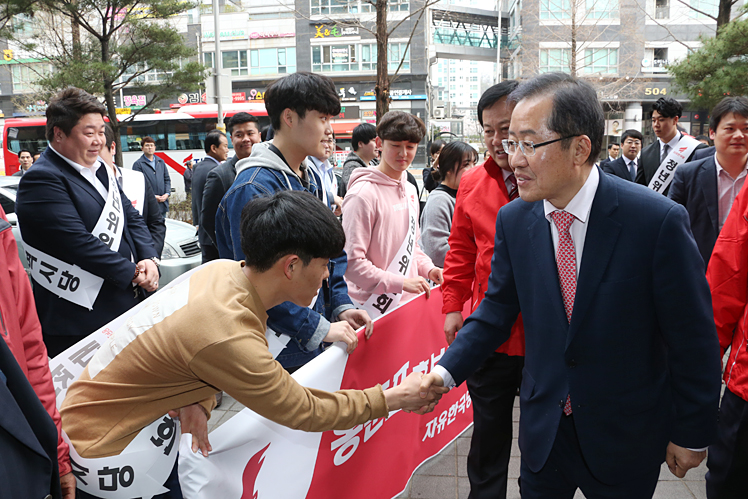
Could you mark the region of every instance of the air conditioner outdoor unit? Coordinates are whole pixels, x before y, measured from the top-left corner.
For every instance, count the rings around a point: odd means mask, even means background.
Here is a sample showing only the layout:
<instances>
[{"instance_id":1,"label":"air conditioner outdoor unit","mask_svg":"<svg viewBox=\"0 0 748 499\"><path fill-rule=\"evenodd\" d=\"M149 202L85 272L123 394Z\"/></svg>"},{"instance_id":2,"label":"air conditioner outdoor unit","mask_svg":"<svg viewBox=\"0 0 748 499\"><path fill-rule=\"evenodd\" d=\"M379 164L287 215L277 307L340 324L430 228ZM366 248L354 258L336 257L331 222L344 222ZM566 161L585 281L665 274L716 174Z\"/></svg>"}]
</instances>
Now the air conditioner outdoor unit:
<instances>
[{"instance_id":1,"label":"air conditioner outdoor unit","mask_svg":"<svg viewBox=\"0 0 748 499\"><path fill-rule=\"evenodd\" d=\"M444 108L435 108L434 111L434 118L444 118L445 115Z\"/></svg>"}]
</instances>

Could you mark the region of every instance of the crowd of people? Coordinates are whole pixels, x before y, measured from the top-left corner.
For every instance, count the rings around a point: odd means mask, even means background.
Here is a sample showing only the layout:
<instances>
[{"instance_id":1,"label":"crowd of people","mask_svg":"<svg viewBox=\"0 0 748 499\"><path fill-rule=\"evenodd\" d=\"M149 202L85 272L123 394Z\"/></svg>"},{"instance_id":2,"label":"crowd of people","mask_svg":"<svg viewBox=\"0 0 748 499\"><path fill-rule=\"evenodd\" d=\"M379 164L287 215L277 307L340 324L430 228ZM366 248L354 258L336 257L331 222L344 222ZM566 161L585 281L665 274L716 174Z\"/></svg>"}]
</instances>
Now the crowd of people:
<instances>
[{"instance_id":1,"label":"crowd of people","mask_svg":"<svg viewBox=\"0 0 748 499\"><path fill-rule=\"evenodd\" d=\"M36 447L35 460L26 459L29 443L0 438L8 447L0 477L13 476L13 497L76 497L67 443L85 460L124 453L142 429L169 412L193 438L193 450L210 454L206 423L222 389L257 413L283 425L313 431L348 428L398 409L427 413L450 388L465 381L473 401L474 429L467 463L472 499L506 497L515 397L520 396L521 494L530 498L571 498L578 488L588 497L652 497L663 460L678 478L708 457L707 498L743 497L748 469L744 318L748 309L748 200L742 190L748 161L748 98L728 96L710 112L710 147L678 129L683 106L669 96L655 102L651 119L657 140L643 150L641 131L625 130L598 167L604 132L603 109L592 86L561 73L545 74L523 83L508 80L488 88L477 105L487 155L460 141L431 143L432 167L424 171L425 206L409 168L427 131L422 120L399 110L353 129L352 147L338 180L329 160L336 146L330 120L341 111L334 83L322 75L298 72L271 83L264 96L272 128L260 131L256 116L238 112L227 122L234 153L230 159L227 136L216 129L205 136L205 159L185 171L205 265L164 293L156 293L170 178L151 138L143 138L143 154L131 171L114 165L116 143L102 104L79 88L61 91L47 107L47 148L20 181L16 210L34 284L32 292L3 215L0 307L5 335L0 343L0 394L15 402L0 411L12 416ZM413 373L396 387L330 393L300 387L289 375L338 341L355 350L360 327L371 338L374 319L436 285L442 285L446 353L429 374ZM47 356L55 356L148 298L151 314L133 314L93 356L57 411ZM181 497L175 464L161 497ZM721 357L730 346L725 395L720 402ZM77 497L95 497L78 489Z\"/></svg>"}]
</instances>

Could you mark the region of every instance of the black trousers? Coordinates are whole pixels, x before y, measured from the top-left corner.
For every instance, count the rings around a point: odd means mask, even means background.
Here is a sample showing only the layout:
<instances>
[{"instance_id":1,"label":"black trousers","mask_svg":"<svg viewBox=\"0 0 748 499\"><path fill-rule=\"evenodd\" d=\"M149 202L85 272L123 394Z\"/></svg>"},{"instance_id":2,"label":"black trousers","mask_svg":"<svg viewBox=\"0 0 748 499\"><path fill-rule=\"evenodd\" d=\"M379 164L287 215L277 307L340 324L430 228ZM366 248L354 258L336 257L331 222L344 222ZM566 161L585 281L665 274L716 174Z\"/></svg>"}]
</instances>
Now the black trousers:
<instances>
[{"instance_id":1,"label":"black trousers","mask_svg":"<svg viewBox=\"0 0 748 499\"><path fill-rule=\"evenodd\" d=\"M726 389L721 402L719 416L718 441L708 449L706 484L707 499L743 499L748 497L748 402Z\"/></svg>"},{"instance_id":2,"label":"black trousers","mask_svg":"<svg viewBox=\"0 0 748 499\"><path fill-rule=\"evenodd\" d=\"M628 477L621 483L613 485L602 483L593 476L581 453L573 415L561 417L556 437L547 462L537 473L531 471L523 459L521 466L521 489L522 499L572 499L577 489L581 490L587 499L651 499L657 486L660 470L659 465L641 475Z\"/></svg>"},{"instance_id":3,"label":"black trousers","mask_svg":"<svg viewBox=\"0 0 748 499\"><path fill-rule=\"evenodd\" d=\"M506 498L508 471L513 435L513 409L515 397L521 382L524 357L514 356L494 352L474 374L467 379L467 386L473 403L474 427L467 462L467 472L471 487L469 499L489 499Z\"/></svg>"}]
</instances>

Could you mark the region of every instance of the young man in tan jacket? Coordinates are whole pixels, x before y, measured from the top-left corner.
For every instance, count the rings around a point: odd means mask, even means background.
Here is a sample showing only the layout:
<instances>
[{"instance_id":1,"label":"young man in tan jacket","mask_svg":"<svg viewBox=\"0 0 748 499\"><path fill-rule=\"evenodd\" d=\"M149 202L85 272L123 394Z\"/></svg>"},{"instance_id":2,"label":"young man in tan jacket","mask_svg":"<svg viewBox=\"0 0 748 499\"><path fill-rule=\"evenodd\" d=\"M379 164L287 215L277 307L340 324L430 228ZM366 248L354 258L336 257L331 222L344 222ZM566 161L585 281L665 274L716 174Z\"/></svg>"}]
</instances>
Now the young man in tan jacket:
<instances>
[{"instance_id":1,"label":"young man in tan jacket","mask_svg":"<svg viewBox=\"0 0 748 499\"><path fill-rule=\"evenodd\" d=\"M394 410L429 412L446 389L440 389L421 399L419 392L421 374L413 373L398 386L384 391L380 385L364 390L343 390L333 393L301 387L270 355L266 339L266 310L287 300L303 306L312 301L328 273L327 262L342 251L346 237L334 214L309 193L282 191L270 197L258 198L247 204L242 213L241 236L246 262L216 261L195 272L190 278L152 297L151 304L132 316L99 350L77 381L69 389L61 408L63 427L79 456L89 459L117 455L147 426L170 411L178 410L184 432L193 432L193 449L209 450L205 420L215 405L215 393L221 389L257 413L277 423L306 431L344 430L371 419L383 417ZM355 348L355 339L348 350Z\"/></svg>"}]
</instances>

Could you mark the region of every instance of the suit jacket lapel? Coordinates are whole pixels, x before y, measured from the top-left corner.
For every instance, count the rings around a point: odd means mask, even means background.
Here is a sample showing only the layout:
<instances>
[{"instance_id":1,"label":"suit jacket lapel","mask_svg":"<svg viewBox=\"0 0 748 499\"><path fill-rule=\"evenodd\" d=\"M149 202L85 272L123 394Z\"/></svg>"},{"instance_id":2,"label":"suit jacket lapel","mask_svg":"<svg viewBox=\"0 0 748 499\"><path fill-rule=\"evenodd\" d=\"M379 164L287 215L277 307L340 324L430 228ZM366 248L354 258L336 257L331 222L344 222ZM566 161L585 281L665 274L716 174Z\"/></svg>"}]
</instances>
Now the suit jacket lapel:
<instances>
[{"instance_id":1,"label":"suit jacket lapel","mask_svg":"<svg viewBox=\"0 0 748 499\"><path fill-rule=\"evenodd\" d=\"M719 234L718 186L716 165L713 156L702 163L697 174L697 182L699 185L706 202L706 206L715 232L715 236Z\"/></svg>"},{"instance_id":2,"label":"suit jacket lapel","mask_svg":"<svg viewBox=\"0 0 748 499\"><path fill-rule=\"evenodd\" d=\"M550 227L545 215L542 202L536 202L533 211L536 220L527 227L537 267L537 274L543 281L548 293L550 305L564 325L569 326L562 298Z\"/></svg>"},{"instance_id":3,"label":"suit jacket lapel","mask_svg":"<svg viewBox=\"0 0 748 499\"><path fill-rule=\"evenodd\" d=\"M54 163L60 170L64 174L74 183L80 187L85 191L102 207L105 205L105 201L101 196L94 186L79 173L61 157L57 153L51 152L51 157Z\"/></svg>"},{"instance_id":4,"label":"suit jacket lapel","mask_svg":"<svg viewBox=\"0 0 748 499\"><path fill-rule=\"evenodd\" d=\"M579 270L575 299L567 342L567 348L572 341L576 331L582 323L586 312L595 295L613 253L621 228L620 223L610 217L618 205L618 193L613 181L606 176L601 174L597 191L594 198L589 218L583 251L581 266Z\"/></svg>"}]
</instances>

